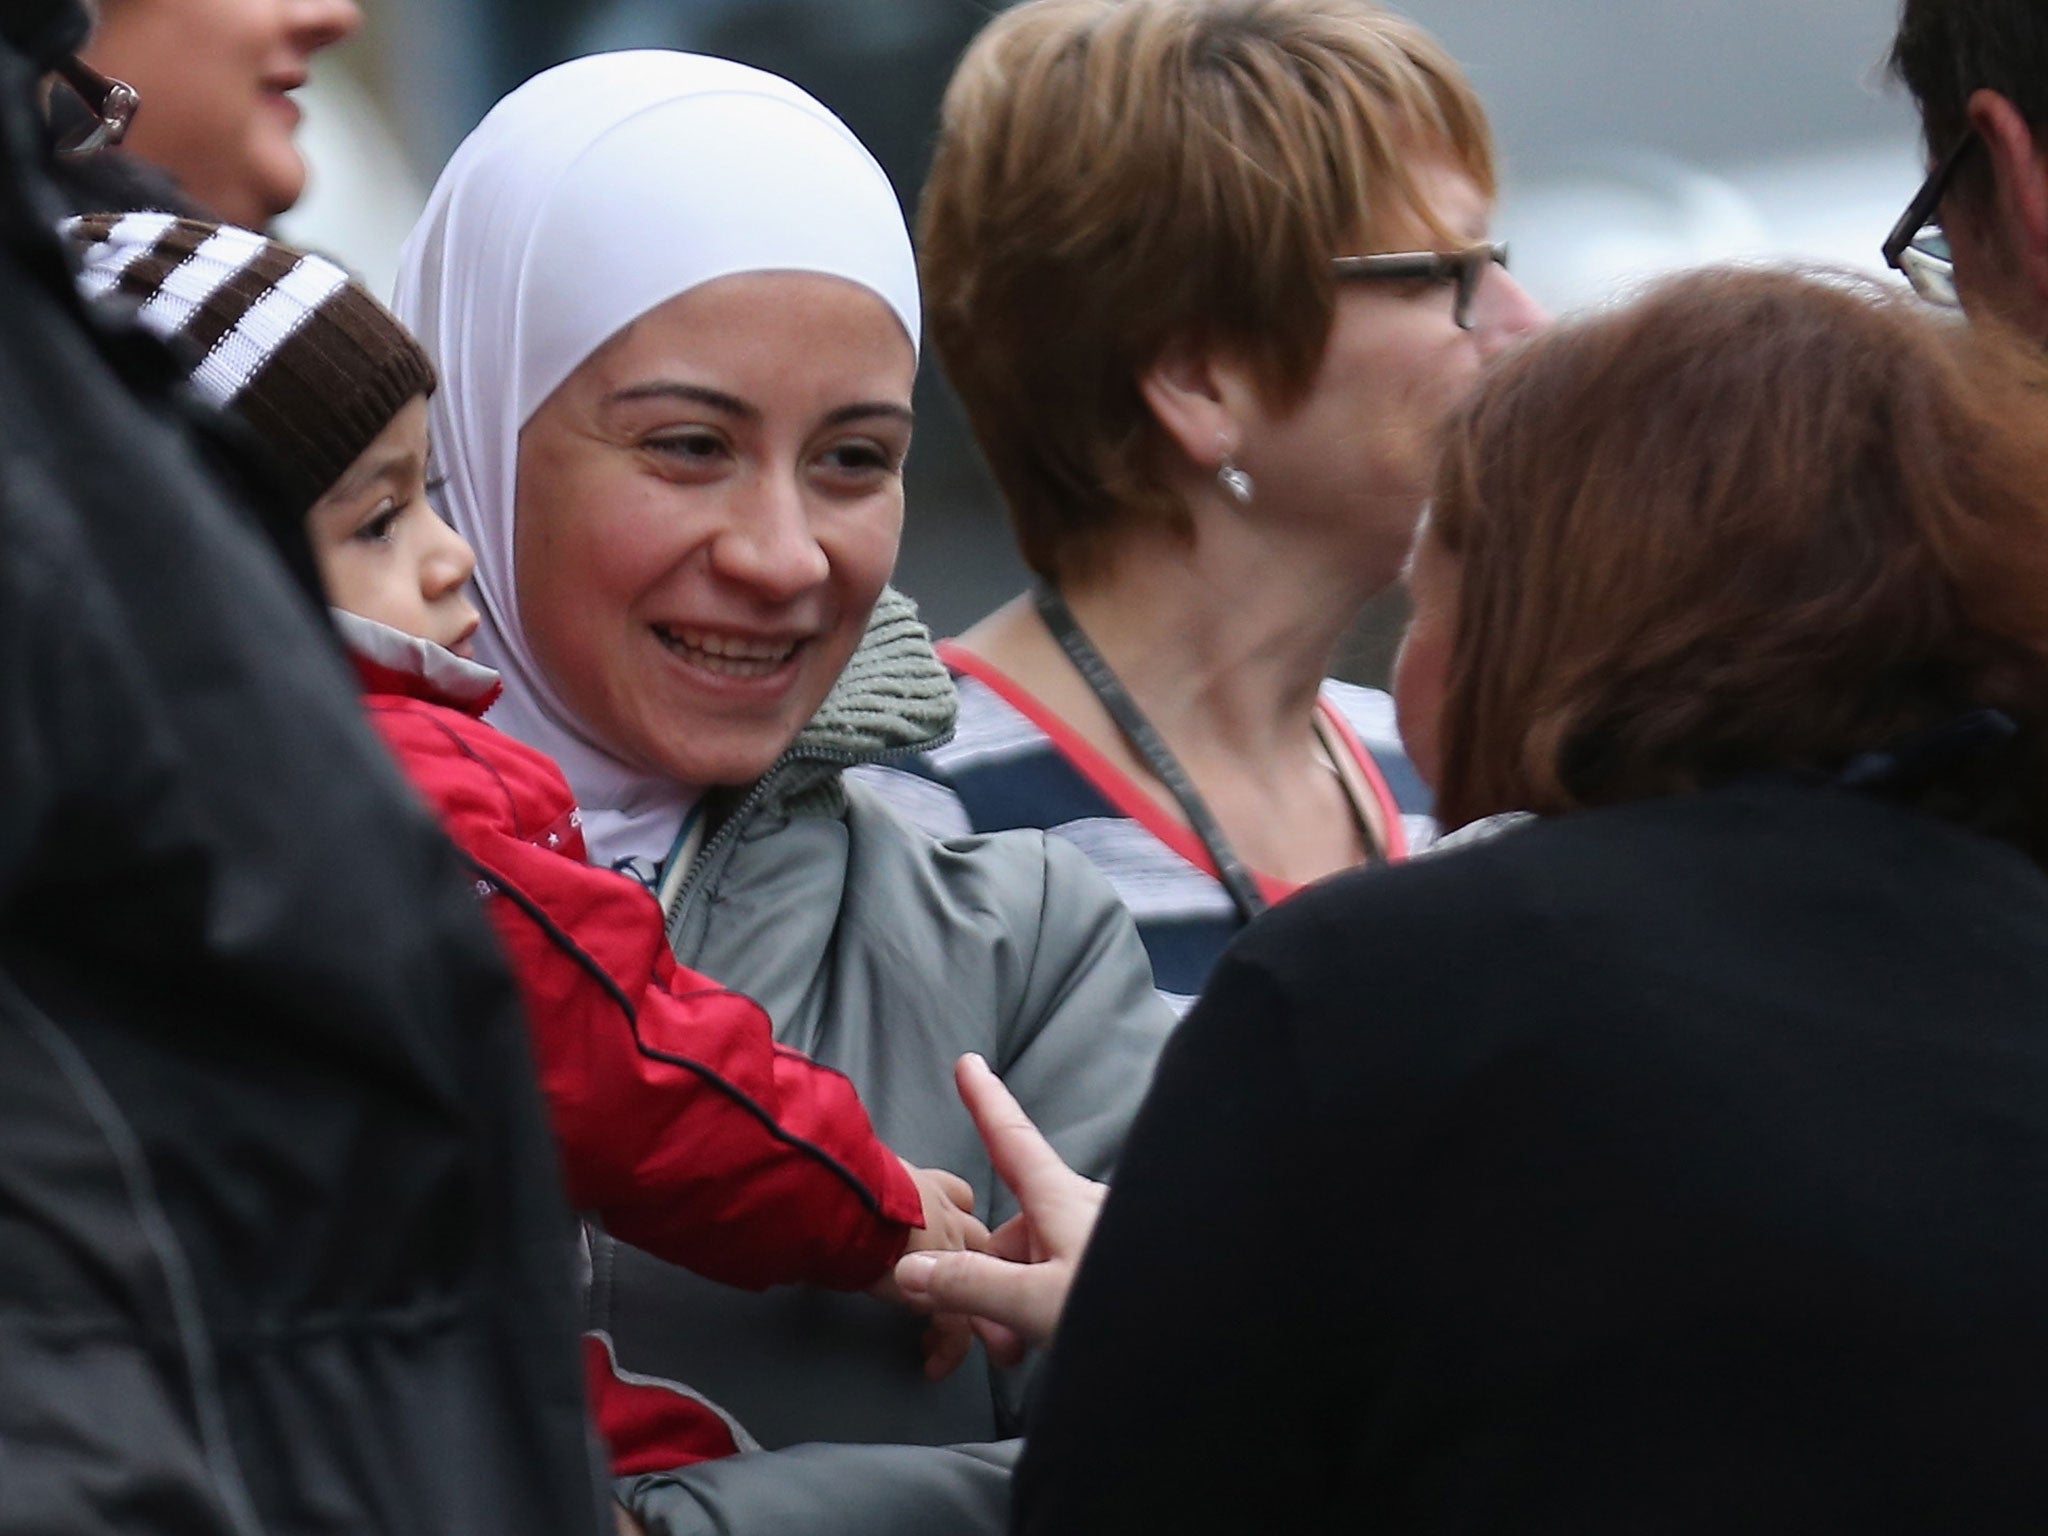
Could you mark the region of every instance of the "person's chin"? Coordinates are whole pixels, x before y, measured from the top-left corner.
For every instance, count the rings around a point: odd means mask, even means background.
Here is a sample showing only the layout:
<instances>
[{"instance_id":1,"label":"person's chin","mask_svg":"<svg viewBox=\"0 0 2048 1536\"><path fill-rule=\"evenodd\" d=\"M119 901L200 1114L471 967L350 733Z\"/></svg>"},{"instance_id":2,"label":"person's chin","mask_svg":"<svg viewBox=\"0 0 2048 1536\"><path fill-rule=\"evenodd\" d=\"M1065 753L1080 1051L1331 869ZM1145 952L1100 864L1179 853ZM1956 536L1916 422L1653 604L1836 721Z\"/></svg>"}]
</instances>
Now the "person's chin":
<instances>
[{"instance_id":1,"label":"person's chin","mask_svg":"<svg viewBox=\"0 0 2048 1536\"><path fill-rule=\"evenodd\" d=\"M250 212L249 227L261 229L296 205L305 192L308 176L306 165L293 146L291 132L285 131L280 140L262 144L251 157L245 180L245 203Z\"/></svg>"},{"instance_id":2,"label":"person's chin","mask_svg":"<svg viewBox=\"0 0 2048 1536\"><path fill-rule=\"evenodd\" d=\"M787 750L802 726L785 722L738 722L699 718L690 721L684 734L652 743L638 756L672 781L698 787L745 787L763 778Z\"/></svg>"},{"instance_id":3,"label":"person's chin","mask_svg":"<svg viewBox=\"0 0 2048 1536\"><path fill-rule=\"evenodd\" d=\"M689 784L734 786L754 783L778 761L815 714L825 691L808 678L769 697L742 689L687 688L681 697L673 693L655 718L646 758L658 762L669 776Z\"/></svg>"}]
</instances>

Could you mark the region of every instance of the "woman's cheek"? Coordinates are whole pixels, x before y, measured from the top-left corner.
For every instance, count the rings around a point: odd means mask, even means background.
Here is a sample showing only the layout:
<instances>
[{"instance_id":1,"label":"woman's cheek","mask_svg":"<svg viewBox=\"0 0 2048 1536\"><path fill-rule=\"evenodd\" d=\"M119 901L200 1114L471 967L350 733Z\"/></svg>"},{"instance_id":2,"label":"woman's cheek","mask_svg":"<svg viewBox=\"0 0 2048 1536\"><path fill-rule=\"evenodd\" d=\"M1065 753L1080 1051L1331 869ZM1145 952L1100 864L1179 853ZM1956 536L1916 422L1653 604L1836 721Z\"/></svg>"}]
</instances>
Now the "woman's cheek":
<instances>
[{"instance_id":1,"label":"woman's cheek","mask_svg":"<svg viewBox=\"0 0 2048 1536\"><path fill-rule=\"evenodd\" d=\"M860 519L848 532L848 538L832 559L840 573L849 596L871 605L891 577L899 551L903 519L903 502L900 494Z\"/></svg>"}]
</instances>

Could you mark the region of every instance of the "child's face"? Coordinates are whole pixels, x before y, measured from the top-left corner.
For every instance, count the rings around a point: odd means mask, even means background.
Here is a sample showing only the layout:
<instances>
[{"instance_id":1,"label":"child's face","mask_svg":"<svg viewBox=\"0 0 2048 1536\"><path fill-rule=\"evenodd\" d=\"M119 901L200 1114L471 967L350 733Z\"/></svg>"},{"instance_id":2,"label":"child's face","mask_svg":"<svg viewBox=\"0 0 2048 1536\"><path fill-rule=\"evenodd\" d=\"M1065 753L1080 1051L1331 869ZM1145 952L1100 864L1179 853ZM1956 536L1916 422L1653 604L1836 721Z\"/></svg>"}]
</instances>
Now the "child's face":
<instances>
[{"instance_id":1,"label":"child's face","mask_svg":"<svg viewBox=\"0 0 2048 1536\"><path fill-rule=\"evenodd\" d=\"M479 615L463 593L476 564L468 543L439 517L426 499L427 399L418 395L401 410L308 514L307 529L330 604L340 609L431 641L467 657Z\"/></svg>"}]
</instances>

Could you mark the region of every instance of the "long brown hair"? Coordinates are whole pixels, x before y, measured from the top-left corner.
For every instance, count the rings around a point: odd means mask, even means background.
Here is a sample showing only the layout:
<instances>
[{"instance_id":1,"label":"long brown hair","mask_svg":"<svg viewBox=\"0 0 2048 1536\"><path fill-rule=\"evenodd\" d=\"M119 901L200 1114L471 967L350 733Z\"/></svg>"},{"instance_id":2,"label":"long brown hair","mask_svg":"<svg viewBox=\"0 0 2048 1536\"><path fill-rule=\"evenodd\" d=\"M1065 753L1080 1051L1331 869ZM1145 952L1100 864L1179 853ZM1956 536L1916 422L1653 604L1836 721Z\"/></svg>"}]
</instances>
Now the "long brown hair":
<instances>
[{"instance_id":1,"label":"long brown hair","mask_svg":"<svg viewBox=\"0 0 2048 1536\"><path fill-rule=\"evenodd\" d=\"M1832 776L1853 760L1988 707L2011 717L2017 736L1910 794L1925 807L2008 839L2048 863L2048 387L2040 361L2006 338L1937 320L1914 300L1857 278L1727 269L1674 278L1627 307L1557 329L1503 363L1448 426L1429 532L1458 563L1458 608L1441 725L1440 812L1450 826L1515 807L1550 812L1686 791L1761 770Z\"/></svg>"}]
</instances>

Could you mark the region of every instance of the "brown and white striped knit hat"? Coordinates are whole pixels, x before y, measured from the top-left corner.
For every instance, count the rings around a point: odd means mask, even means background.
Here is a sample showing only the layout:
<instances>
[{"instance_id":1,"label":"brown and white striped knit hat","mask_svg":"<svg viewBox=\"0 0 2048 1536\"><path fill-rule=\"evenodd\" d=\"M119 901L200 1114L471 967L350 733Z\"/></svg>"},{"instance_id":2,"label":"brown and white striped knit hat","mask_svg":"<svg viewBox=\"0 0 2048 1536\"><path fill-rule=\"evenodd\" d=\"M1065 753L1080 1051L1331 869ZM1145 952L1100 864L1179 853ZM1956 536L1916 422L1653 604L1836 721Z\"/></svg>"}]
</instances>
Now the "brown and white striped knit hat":
<instances>
[{"instance_id":1,"label":"brown and white striped knit hat","mask_svg":"<svg viewBox=\"0 0 2048 1536\"><path fill-rule=\"evenodd\" d=\"M325 493L412 397L433 391L435 370L410 332L338 266L243 229L156 213L86 215L66 221L64 228L84 263L77 282L88 298L127 300L140 324L169 343L189 364L189 380L203 398L240 419L269 448L307 509Z\"/></svg>"}]
</instances>

